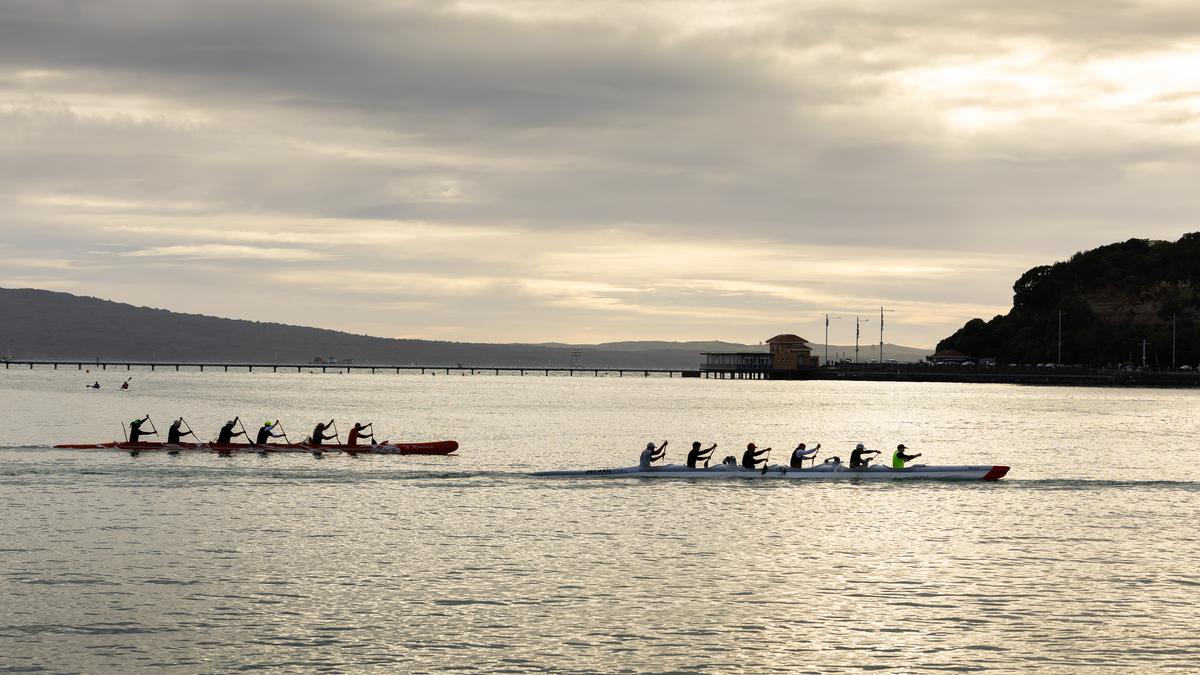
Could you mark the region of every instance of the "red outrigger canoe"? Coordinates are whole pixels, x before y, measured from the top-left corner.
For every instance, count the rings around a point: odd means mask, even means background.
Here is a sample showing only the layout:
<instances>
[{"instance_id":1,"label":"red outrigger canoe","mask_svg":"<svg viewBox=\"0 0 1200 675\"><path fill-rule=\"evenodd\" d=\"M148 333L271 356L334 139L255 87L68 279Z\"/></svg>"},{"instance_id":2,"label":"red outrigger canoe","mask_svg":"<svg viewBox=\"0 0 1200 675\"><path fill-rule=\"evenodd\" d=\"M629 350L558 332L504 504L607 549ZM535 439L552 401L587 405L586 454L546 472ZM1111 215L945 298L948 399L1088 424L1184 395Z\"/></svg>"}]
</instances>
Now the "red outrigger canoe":
<instances>
[{"instance_id":1,"label":"red outrigger canoe","mask_svg":"<svg viewBox=\"0 0 1200 675\"><path fill-rule=\"evenodd\" d=\"M298 443L289 444L211 443L184 443L174 444L140 441L135 443L114 441L105 443L85 444L63 444L53 446L58 449L110 449L130 452L191 451L226 453L240 452L261 453L301 453L342 451L351 454L445 455L453 453L459 447L457 441L444 441L405 443L387 441L379 444L354 446L330 444L314 445Z\"/></svg>"}]
</instances>

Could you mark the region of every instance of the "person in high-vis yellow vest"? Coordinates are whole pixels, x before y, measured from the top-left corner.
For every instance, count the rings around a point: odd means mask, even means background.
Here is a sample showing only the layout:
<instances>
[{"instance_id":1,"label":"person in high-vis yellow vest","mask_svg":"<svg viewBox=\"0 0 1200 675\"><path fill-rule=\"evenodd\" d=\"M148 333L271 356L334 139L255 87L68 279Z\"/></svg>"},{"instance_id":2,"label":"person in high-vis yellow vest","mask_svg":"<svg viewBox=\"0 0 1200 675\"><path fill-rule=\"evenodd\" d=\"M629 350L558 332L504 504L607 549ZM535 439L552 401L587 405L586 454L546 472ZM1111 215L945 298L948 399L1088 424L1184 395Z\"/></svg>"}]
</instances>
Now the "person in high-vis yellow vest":
<instances>
[{"instance_id":1,"label":"person in high-vis yellow vest","mask_svg":"<svg viewBox=\"0 0 1200 675\"><path fill-rule=\"evenodd\" d=\"M892 457L892 469L904 469L907 462L911 461L921 456L921 452L910 456L904 452L906 450L906 446L902 444L899 444Z\"/></svg>"}]
</instances>

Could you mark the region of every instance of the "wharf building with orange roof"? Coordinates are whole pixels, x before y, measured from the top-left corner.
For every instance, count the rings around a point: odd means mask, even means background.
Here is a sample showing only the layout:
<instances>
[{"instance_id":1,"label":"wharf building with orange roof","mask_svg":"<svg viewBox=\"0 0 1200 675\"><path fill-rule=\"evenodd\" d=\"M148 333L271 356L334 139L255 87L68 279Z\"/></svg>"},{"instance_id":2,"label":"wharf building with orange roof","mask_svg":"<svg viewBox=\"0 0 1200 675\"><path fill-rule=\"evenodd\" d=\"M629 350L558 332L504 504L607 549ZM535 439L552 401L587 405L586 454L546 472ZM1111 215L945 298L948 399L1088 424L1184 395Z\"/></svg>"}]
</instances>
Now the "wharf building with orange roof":
<instances>
[{"instance_id":1,"label":"wharf building with orange roof","mask_svg":"<svg viewBox=\"0 0 1200 675\"><path fill-rule=\"evenodd\" d=\"M705 360L700 370L704 376L728 379L796 379L818 367L818 357L814 356L809 342L796 334L780 334L766 341L770 351L764 352L704 352Z\"/></svg>"}]
</instances>

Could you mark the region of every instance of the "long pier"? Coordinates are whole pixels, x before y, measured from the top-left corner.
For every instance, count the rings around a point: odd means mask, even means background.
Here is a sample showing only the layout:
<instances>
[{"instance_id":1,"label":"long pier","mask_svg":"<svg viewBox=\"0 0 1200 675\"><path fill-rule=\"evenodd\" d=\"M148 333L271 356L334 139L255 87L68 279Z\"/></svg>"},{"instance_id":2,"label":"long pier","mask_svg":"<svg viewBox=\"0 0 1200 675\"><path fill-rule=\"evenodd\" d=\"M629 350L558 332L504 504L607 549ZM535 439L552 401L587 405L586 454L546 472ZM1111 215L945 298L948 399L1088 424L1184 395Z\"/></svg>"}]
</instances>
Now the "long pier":
<instances>
[{"instance_id":1,"label":"long pier","mask_svg":"<svg viewBox=\"0 0 1200 675\"><path fill-rule=\"evenodd\" d=\"M589 374L593 376L636 376L699 377L699 370L643 368L525 366L408 365L382 364L326 363L180 362L138 361L118 360L114 361L5 359L3 363L6 370L16 367L48 367L55 370L71 368L106 371L110 369L131 372L135 369L152 371L165 370L178 372L184 370L229 372L230 370L252 372L292 372L350 373L355 371L375 373L402 372L478 374L484 373L521 375L532 374L574 376L578 374Z\"/></svg>"},{"instance_id":2,"label":"long pier","mask_svg":"<svg viewBox=\"0 0 1200 675\"><path fill-rule=\"evenodd\" d=\"M1134 370L1105 368L955 367L920 364L880 365L876 364L844 365L797 370L704 368L692 370L663 368L633 368L565 366L496 366L330 363L294 363L102 360L0 359L6 371L13 368L38 368L133 372L165 370L171 371L226 372L234 371L253 372L372 373L469 374L569 376L586 375L597 377L648 377L768 380L837 380L850 381L991 383L1062 386L1111 386L1200 387L1200 371L1175 371L1164 369L1146 369Z\"/></svg>"}]
</instances>

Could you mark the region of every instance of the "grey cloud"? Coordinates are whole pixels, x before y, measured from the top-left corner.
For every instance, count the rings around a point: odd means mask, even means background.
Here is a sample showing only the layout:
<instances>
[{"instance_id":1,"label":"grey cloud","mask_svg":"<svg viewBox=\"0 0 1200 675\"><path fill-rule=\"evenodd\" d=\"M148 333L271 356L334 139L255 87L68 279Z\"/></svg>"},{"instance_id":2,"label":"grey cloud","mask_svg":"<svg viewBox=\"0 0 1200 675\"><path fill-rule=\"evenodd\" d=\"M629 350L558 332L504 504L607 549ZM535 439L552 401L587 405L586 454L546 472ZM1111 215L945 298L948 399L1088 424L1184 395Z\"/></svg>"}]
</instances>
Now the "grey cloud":
<instances>
[{"instance_id":1,"label":"grey cloud","mask_svg":"<svg viewBox=\"0 0 1200 675\"><path fill-rule=\"evenodd\" d=\"M1196 225L1194 190L1200 168L1187 97L1199 87L1164 94L1122 133L1105 117L1030 116L1016 131L994 130L954 136L936 118L942 111L907 99L902 74L928 67L1003 57L1020 40L1045 44L1048 66L1160 50L1200 34L1190 7L1134 3L1004 3L746 4L745 14L768 16L716 29L686 25L694 5L668 5L656 15L640 4L537 5L542 11L570 8L566 16L513 18L439 3L42 2L0 2L0 227L23 255L53 255L90 262L84 252L109 243L129 250L186 244L189 217L236 223L238 219L416 221L529 233L629 231L720 246L729 239L773 243L1030 253L1035 262L1127 236L1175 237ZM424 243L361 251L362 264L439 268L448 275L503 277L530 274L521 262L454 254L423 261ZM890 287L915 299L966 302L971 294L1004 302L1015 268L948 290L926 282ZM1027 103L1017 85L999 83L947 92L943 105L988 107L994 94L1016 106ZM120 217L176 229L172 237L98 231L87 223ZM457 309L512 307L512 315L539 305L518 293L502 303L487 292ZM132 288L148 260L130 258L112 288ZM659 292L662 303L704 306L704 298ZM238 271L222 281L223 288L259 277ZM586 316L582 309L542 308L550 316ZM864 295L886 295L884 284L854 289ZM758 298L772 311L797 303ZM640 320L606 316L606 326Z\"/></svg>"},{"instance_id":2,"label":"grey cloud","mask_svg":"<svg viewBox=\"0 0 1200 675\"><path fill-rule=\"evenodd\" d=\"M394 123L408 116L427 116L445 123L458 120L524 127L537 127L658 106L667 113L717 97L731 97L751 84L731 71L721 54L661 46L652 36L630 37L611 29L569 23L551 27L457 15L431 9L364 10L317 3L165 3L90 4L70 19L48 9L37 18L8 17L0 34L0 60L24 67L83 69L110 76L140 79L145 86L187 97L246 97L260 103L279 103L304 108L345 110Z\"/></svg>"}]
</instances>

